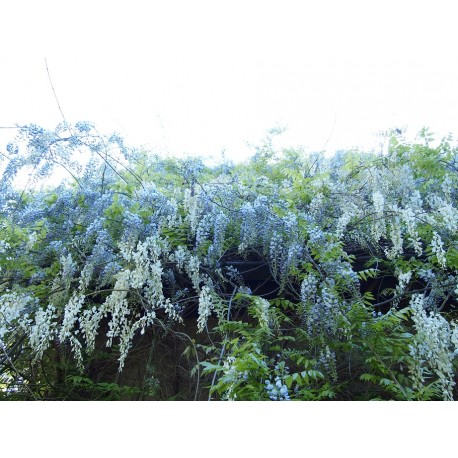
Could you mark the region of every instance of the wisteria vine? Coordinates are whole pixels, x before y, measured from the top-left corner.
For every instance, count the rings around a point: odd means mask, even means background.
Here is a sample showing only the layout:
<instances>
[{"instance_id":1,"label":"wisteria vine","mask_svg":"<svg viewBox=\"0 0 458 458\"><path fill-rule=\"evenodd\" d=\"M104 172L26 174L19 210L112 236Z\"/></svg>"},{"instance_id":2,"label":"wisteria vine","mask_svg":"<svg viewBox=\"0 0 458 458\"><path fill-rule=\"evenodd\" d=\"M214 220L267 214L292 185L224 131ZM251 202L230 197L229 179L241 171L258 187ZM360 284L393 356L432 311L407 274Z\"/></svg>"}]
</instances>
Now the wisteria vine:
<instances>
[{"instance_id":1,"label":"wisteria vine","mask_svg":"<svg viewBox=\"0 0 458 458\"><path fill-rule=\"evenodd\" d=\"M193 322L188 353L205 367L201 376L218 376L209 393L224 399L320 399L350 392L358 399L360 388L350 388L352 371L359 374L359 383L373 384L372 397L393 397L397 399L455 399L458 344L455 303L458 292L458 266L457 149L448 138L431 147L428 130L422 131L418 143L404 144L393 132L388 150L382 153L340 152L331 157L292 150L277 152L260 148L248 162L208 167L199 159L169 159L125 146L120 135L102 136L90 122L79 122L74 125L62 124L52 131L33 125L19 127L18 137L1 152L0 210L0 388L7 397L32 380L41 379L33 388L44 398L52 385L36 374L47 353L62 361L73 361L77 373L89 375L96 349L116 347L119 374L124 370L133 348L146 332L185 335L180 329ZM47 186L46 179L58 171L65 177L59 185ZM18 186L17 179L28 175L25 185ZM198 380L196 390L204 390Z\"/></svg>"}]
</instances>

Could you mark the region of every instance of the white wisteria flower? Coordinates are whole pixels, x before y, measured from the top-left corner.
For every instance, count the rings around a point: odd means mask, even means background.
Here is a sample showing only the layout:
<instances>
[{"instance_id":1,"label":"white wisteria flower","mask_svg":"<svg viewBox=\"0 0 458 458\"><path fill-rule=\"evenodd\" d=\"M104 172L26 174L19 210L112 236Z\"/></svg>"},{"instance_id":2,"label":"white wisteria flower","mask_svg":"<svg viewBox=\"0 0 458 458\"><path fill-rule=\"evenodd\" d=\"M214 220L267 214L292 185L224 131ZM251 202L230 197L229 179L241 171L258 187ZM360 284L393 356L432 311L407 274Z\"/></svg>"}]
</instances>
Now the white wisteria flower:
<instances>
[{"instance_id":1,"label":"white wisteria flower","mask_svg":"<svg viewBox=\"0 0 458 458\"><path fill-rule=\"evenodd\" d=\"M420 390L424 387L428 380L432 375L436 377L444 400L453 400L453 388L455 385L454 376L453 361L458 351L457 329L455 324L450 325L444 317L437 313L433 312L428 314L425 309L425 296L418 294L414 294L411 299L410 306L413 312L412 317L416 331L415 339L412 345L410 345L410 354L412 358L409 369L411 373L415 389Z\"/></svg>"},{"instance_id":2,"label":"white wisteria flower","mask_svg":"<svg viewBox=\"0 0 458 458\"><path fill-rule=\"evenodd\" d=\"M198 317L197 324L198 332L202 332L205 328L207 324L208 317L209 317L213 309L213 304L212 299L210 293L210 288L207 286L203 286L200 293L199 298L198 313Z\"/></svg>"},{"instance_id":3,"label":"white wisteria flower","mask_svg":"<svg viewBox=\"0 0 458 458\"><path fill-rule=\"evenodd\" d=\"M435 231L433 233L433 237L431 243L431 247L433 254L435 254L438 262L441 267L444 268L446 267L446 254L443 248L444 244L439 234Z\"/></svg>"}]
</instances>

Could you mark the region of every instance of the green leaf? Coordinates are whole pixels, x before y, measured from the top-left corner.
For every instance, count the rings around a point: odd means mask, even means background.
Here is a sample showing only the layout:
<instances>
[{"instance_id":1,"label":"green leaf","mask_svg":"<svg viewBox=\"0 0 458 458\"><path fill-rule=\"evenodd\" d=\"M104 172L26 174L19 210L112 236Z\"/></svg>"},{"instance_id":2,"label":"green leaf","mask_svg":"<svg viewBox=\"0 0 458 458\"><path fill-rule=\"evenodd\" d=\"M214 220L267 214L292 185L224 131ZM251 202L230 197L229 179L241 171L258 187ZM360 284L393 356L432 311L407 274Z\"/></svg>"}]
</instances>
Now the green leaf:
<instances>
[{"instance_id":1,"label":"green leaf","mask_svg":"<svg viewBox=\"0 0 458 458\"><path fill-rule=\"evenodd\" d=\"M284 380L286 385L287 385L288 389L290 389L292 384L294 380L294 379L292 375L287 375L289 376L286 376Z\"/></svg>"},{"instance_id":2,"label":"green leaf","mask_svg":"<svg viewBox=\"0 0 458 458\"><path fill-rule=\"evenodd\" d=\"M367 373L365 373L360 375L360 380L365 381L376 383L377 382L377 378L375 375Z\"/></svg>"}]
</instances>

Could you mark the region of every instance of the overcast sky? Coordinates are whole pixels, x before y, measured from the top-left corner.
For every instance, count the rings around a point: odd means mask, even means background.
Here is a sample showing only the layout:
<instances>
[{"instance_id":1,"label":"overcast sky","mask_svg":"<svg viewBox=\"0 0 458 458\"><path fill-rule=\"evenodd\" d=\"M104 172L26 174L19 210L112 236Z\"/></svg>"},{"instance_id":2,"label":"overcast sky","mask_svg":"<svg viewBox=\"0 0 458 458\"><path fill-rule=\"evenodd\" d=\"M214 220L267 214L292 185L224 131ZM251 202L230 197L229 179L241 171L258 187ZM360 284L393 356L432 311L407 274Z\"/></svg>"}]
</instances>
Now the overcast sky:
<instances>
[{"instance_id":1,"label":"overcast sky","mask_svg":"<svg viewBox=\"0 0 458 458\"><path fill-rule=\"evenodd\" d=\"M30 122L52 127L62 120L50 84L44 61L44 56L62 109L68 121L91 120L104 132L119 131L130 144L181 155L187 154L218 155L225 149L227 158L242 159L249 153L245 143L259 143L267 129L277 125L286 126L280 145L303 145L309 150L333 150L352 147L371 148L381 142L376 133L389 128L406 126L412 136L424 125L443 136L450 132L458 135L458 57L454 9L452 1L305 1L195 1L103 2L82 0L77 2L12 2L2 14L0 72L0 127ZM14 132L2 129L0 138L12 137Z\"/></svg>"}]
</instances>

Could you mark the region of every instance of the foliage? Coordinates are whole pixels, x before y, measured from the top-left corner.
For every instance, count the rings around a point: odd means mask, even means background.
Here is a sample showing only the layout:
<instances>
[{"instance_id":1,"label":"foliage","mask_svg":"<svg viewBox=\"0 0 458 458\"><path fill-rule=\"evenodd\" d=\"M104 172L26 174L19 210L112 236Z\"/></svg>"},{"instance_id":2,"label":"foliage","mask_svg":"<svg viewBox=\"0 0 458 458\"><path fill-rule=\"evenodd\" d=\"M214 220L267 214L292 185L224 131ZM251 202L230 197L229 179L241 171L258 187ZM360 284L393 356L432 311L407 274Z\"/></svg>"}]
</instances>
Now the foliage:
<instances>
[{"instance_id":1,"label":"foliage","mask_svg":"<svg viewBox=\"0 0 458 458\"><path fill-rule=\"evenodd\" d=\"M1 152L3 170L0 184L0 396L4 399L213 399L240 400L353 400L390 399L403 400L456 399L458 336L456 313L458 256L457 151L449 137L434 147L430 132L422 130L418 143L405 143L394 131L385 154L342 151L329 158L320 153L306 154L301 150L274 151L270 136L246 163L208 166L201 159L166 159L127 147L117 134L105 138L87 121L73 125L61 124L53 132L34 125L21 126L17 139ZM68 177L58 186L46 186L46 178L60 169ZM26 188L18 188L15 178L30 172Z\"/></svg>"}]
</instances>

